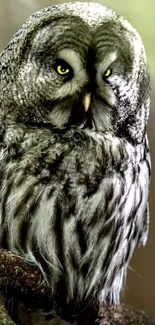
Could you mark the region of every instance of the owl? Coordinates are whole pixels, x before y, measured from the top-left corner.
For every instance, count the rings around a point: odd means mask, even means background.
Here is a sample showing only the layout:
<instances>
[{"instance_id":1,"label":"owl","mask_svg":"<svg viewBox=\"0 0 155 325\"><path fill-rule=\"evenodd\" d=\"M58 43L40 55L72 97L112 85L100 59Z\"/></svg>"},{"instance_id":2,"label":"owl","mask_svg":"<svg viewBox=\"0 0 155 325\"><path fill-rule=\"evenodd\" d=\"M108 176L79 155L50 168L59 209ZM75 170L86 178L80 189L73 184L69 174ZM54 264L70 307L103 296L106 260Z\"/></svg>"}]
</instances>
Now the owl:
<instances>
[{"instance_id":1,"label":"owl","mask_svg":"<svg viewBox=\"0 0 155 325\"><path fill-rule=\"evenodd\" d=\"M65 303L80 304L93 301L115 305L119 303L122 288L125 282L129 261L136 246L144 245L147 239L149 218L148 199L150 172L150 155L146 131L150 102L150 83L144 46L138 33L121 15L96 3L73 2L50 6L32 15L20 28L0 56L0 247L22 256L25 261L38 267L42 274L42 278L51 289L52 297L63 296Z\"/></svg>"}]
</instances>

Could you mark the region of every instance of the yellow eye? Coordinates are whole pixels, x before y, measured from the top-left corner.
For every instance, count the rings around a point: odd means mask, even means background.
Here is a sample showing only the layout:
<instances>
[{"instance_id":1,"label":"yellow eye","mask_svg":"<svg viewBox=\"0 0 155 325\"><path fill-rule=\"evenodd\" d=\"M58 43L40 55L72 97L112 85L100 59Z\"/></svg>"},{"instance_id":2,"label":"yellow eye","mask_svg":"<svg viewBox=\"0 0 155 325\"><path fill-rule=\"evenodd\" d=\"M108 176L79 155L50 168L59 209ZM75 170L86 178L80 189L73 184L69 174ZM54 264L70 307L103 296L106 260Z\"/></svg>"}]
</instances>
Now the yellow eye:
<instances>
[{"instance_id":1,"label":"yellow eye","mask_svg":"<svg viewBox=\"0 0 155 325\"><path fill-rule=\"evenodd\" d=\"M56 69L58 74L63 75L65 75L69 73L71 71L69 69L62 65L57 65Z\"/></svg>"},{"instance_id":2,"label":"yellow eye","mask_svg":"<svg viewBox=\"0 0 155 325\"><path fill-rule=\"evenodd\" d=\"M104 73L104 77L109 77L111 75L112 71L111 69L107 69Z\"/></svg>"}]
</instances>

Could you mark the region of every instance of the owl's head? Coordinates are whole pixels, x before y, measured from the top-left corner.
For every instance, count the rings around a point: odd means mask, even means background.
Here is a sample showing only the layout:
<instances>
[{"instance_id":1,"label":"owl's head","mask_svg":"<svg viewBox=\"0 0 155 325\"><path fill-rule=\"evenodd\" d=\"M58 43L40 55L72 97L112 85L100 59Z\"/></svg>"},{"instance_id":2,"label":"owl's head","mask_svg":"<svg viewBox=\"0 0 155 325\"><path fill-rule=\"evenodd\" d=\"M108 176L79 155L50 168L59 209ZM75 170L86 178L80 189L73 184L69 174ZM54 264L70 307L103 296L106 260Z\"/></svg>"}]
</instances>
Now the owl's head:
<instances>
[{"instance_id":1,"label":"owl's head","mask_svg":"<svg viewBox=\"0 0 155 325\"><path fill-rule=\"evenodd\" d=\"M38 12L29 18L14 36L0 57L0 119L21 123L34 124L41 123L45 126L51 124L59 128L64 127L90 128L98 132L111 132L120 137L126 137L132 141L141 141L145 132L146 124L148 118L150 94L146 58L144 47L140 37L133 27L120 15L98 4L92 3L77 3L73 2L49 7Z\"/></svg>"}]
</instances>

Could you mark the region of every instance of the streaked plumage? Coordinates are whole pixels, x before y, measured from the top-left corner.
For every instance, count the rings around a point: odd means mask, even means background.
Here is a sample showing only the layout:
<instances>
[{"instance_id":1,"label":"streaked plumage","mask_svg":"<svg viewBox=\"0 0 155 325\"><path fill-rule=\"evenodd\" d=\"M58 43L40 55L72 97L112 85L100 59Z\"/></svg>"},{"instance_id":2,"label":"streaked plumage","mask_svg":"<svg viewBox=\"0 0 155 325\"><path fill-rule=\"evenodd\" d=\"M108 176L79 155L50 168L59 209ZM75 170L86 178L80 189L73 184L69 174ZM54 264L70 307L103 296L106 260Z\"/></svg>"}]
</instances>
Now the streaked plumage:
<instances>
[{"instance_id":1,"label":"streaked plumage","mask_svg":"<svg viewBox=\"0 0 155 325\"><path fill-rule=\"evenodd\" d=\"M125 280L128 263L136 246L145 244L148 232L148 196L150 172L150 160L146 129L150 103L149 80L145 52L141 39L133 27L120 15L98 4L90 3L68 3L47 8L35 14L28 19L14 36L0 57L0 137L1 141L0 162L0 199L1 247L8 248L35 264L41 269L44 278L51 287L53 296L60 290L68 302L74 299L78 302L95 299L115 304L119 302L121 289ZM64 61L69 70L67 77L57 74Z\"/></svg>"}]
</instances>

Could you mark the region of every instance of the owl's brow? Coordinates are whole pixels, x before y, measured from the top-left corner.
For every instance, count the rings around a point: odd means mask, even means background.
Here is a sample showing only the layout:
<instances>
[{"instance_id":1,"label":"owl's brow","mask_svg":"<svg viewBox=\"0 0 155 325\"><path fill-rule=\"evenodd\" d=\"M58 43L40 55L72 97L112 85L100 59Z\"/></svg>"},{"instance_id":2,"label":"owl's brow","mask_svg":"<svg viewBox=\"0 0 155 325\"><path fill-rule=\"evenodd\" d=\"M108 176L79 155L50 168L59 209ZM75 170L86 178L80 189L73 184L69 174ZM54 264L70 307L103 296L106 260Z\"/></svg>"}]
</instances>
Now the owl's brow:
<instances>
[{"instance_id":1,"label":"owl's brow","mask_svg":"<svg viewBox=\"0 0 155 325\"><path fill-rule=\"evenodd\" d=\"M65 60L73 69L74 73L76 73L83 68L83 65L79 55L78 54L78 53L71 49L64 49L60 51L59 51L57 55L58 57L59 58Z\"/></svg>"},{"instance_id":2,"label":"owl's brow","mask_svg":"<svg viewBox=\"0 0 155 325\"><path fill-rule=\"evenodd\" d=\"M114 52L111 52L104 56L103 60L96 64L96 66L99 70L103 70L103 71L107 69L117 58L118 56L117 51L112 51Z\"/></svg>"}]
</instances>

